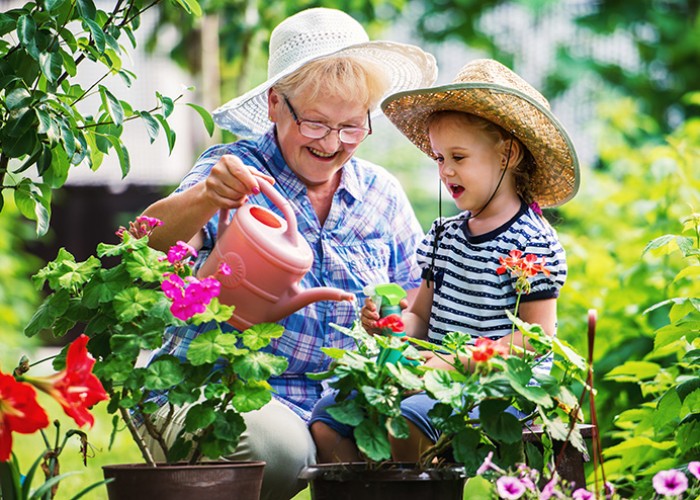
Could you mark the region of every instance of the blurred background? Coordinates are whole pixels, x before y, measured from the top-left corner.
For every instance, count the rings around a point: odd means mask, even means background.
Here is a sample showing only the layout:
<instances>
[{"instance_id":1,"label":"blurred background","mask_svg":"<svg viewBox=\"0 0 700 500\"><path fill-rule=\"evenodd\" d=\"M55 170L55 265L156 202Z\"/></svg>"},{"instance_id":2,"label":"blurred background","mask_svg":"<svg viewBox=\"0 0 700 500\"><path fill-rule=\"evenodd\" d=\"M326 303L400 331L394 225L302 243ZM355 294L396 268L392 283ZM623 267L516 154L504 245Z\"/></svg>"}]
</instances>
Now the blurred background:
<instances>
[{"instance_id":1,"label":"blurred background","mask_svg":"<svg viewBox=\"0 0 700 500\"><path fill-rule=\"evenodd\" d=\"M115 76L101 82L116 96L144 109L152 105L155 91L174 96L185 91L187 100L211 110L266 79L267 43L271 29L287 16L306 8L320 6L342 9L360 20L372 37L416 44L437 56L440 83L449 83L468 60L481 57L493 57L516 71L549 99L553 110L571 134L581 160L581 188L576 198L560 209L545 211L567 250L570 274L559 301L559 336L586 353L586 311L598 309L599 323L595 352L599 423L606 443L615 442L615 415L644 400L637 384L606 381L605 374L625 360L643 359L653 346L652 333L666 322L667 307L643 314L648 307L696 285L672 281L681 263L670 256L642 256L642 251L652 238L681 231L680 218L697 210L700 193L700 40L699 3L694 0L516 0L355 0L321 1L199 0L204 14L197 18L169 2L157 3L143 15L136 46L125 63L137 77L129 88ZM68 339L27 339L21 332L42 299L29 278L64 246L80 261L93 254L98 241L115 242L114 231L140 213L147 205L172 191L203 150L211 144L236 139L218 130L210 138L195 110L176 105L169 124L178 137L171 152L164 135L151 142L140 123L128 124L122 137L131 155L131 172L123 178L116 155L107 156L98 171L80 167L72 168L65 185L53 195L50 230L38 238L33 223L20 216L7 193L0 217L0 368L10 372L22 353L42 354L40 348L63 345ZM438 214L438 182L433 163L381 118L357 155L385 166L401 180L425 229ZM111 426L104 411L94 431L96 463L116 463L115 454L139 461L125 434L118 435L116 450L107 451ZM101 69L84 67L78 79L94 80ZM0 0L0 11L21 6L23 2ZM106 9L115 2L96 1L97 8ZM442 213L454 209L448 197Z\"/></svg>"}]
</instances>

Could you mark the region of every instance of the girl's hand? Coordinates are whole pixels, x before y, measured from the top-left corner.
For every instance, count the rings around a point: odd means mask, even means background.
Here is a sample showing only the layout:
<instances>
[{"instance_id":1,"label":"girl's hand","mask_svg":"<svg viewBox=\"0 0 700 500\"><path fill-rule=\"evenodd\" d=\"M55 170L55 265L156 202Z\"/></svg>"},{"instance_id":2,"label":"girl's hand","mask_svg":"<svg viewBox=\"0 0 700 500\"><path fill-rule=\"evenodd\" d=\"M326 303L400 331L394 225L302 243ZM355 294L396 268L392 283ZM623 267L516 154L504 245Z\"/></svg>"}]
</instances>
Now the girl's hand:
<instances>
[{"instance_id":1,"label":"girl's hand","mask_svg":"<svg viewBox=\"0 0 700 500\"><path fill-rule=\"evenodd\" d=\"M376 326L376 322L379 318L379 313L375 303L369 298L365 298L364 305L361 310L361 323L363 328L371 335L377 335L381 333L381 330Z\"/></svg>"}]
</instances>

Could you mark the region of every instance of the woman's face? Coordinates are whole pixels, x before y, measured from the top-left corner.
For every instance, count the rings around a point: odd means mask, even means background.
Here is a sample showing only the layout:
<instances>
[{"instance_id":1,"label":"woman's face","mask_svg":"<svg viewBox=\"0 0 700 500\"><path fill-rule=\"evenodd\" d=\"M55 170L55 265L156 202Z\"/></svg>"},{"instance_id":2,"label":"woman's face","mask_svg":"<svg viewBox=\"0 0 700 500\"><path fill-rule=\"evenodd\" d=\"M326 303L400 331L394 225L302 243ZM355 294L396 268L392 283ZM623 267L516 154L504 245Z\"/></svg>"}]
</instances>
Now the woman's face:
<instances>
[{"instance_id":1,"label":"woman's face","mask_svg":"<svg viewBox=\"0 0 700 500\"><path fill-rule=\"evenodd\" d=\"M288 165L306 185L311 186L324 184L333 180L342 167L353 155L360 144L347 144L340 141L338 130L333 130L323 139L313 139L303 136L283 96L272 90L269 95L268 100L271 120L276 124L278 141L283 155ZM346 127L368 127L367 109L364 104L349 101L341 96L324 94L312 101L302 93L294 96L288 96L288 101L299 120L321 123L335 129Z\"/></svg>"},{"instance_id":2,"label":"woman's face","mask_svg":"<svg viewBox=\"0 0 700 500\"><path fill-rule=\"evenodd\" d=\"M497 189L507 153L503 152L494 136L478 126L470 123L466 118L458 114L448 114L437 119L430 124L429 135L432 149L436 158L441 180L450 193L459 210L466 210L479 213L488 202L488 210L498 209L500 199L517 196L509 171L505 176L493 200L489 203L489 199Z\"/></svg>"}]
</instances>

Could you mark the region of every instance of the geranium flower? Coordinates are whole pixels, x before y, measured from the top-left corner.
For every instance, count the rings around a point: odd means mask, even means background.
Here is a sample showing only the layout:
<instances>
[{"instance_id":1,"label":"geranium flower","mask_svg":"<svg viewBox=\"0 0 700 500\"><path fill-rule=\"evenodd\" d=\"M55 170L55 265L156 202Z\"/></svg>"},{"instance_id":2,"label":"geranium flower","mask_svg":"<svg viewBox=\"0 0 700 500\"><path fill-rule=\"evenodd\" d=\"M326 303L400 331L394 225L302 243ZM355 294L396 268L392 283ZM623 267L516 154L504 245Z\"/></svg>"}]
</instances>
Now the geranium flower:
<instances>
[{"instance_id":1,"label":"geranium flower","mask_svg":"<svg viewBox=\"0 0 700 500\"><path fill-rule=\"evenodd\" d=\"M508 352L507 348L486 337L479 337L476 341L474 346L471 348L472 358L475 362L485 362L492 358L494 355L498 354L502 356L506 356Z\"/></svg>"},{"instance_id":2,"label":"geranium flower","mask_svg":"<svg viewBox=\"0 0 700 500\"><path fill-rule=\"evenodd\" d=\"M0 373L0 462L10 461L12 445L12 433L30 434L49 425L48 417L45 411L36 401L36 392L32 386L26 383L19 382L11 375Z\"/></svg>"},{"instance_id":3,"label":"geranium flower","mask_svg":"<svg viewBox=\"0 0 700 500\"><path fill-rule=\"evenodd\" d=\"M584 488L578 488L578 489L574 491L572 496L573 500L593 500L594 498L594 494L586 489Z\"/></svg>"},{"instance_id":4,"label":"geranium flower","mask_svg":"<svg viewBox=\"0 0 700 500\"><path fill-rule=\"evenodd\" d=\"M698 480L700 480L700 461L691 461L688 465L688 471Z\"/></svg>"},{"instance_id":5,"label":"geranium flower","mask_svg":"<svg viewBox=\"0 0 700 500\"><path fill-rule=\"evenodd\" d=\"M66 414L73 418L78 426L89 424L91 428L94 423L94 416L88 411L91 407L101 401L109 399L100 381L92 372L92 368L96 361L88 352L86 346L89 339L86 335L82 334L69 347L66 360L66 369L52 376L32 378L24 377L28 382L52 397L62 406Z\"/></svg>"},{"instance_id":6,"label":"geranium flower","mask_svg":"<svg viewBox=\"0 0 700 500\"><path fill-rule=\"evenodd\" d=\"M159 219L146 216L138 216L134 221L129 223L129 227L128 232L138 239L150 235L156 227L161 226L163 223ZM128 230L122 226L117 230L116 235L121 238L123 237L123 233Z\"/></svg>"},{"instance_id":7,"label":"geranium flower","mask_svg":"<svg viewBox=\"0 0 700 500\"><path fill-rule=\"evenodd\" d=\"M182 241L178 241L175 245L171 246L167 254L167 259L169 263L174 264L183 261L186 257L190 256L197 257L198 253L193 247L186 243Z\"/></svg>"},{"instance_id":8,"label":"geranium flower","mask_svg":"<svg viewBox=\"0 0 700 500\"><path fill-rule=\"evenodd\" d=\"M545 261L544 256L539 264L538 259L536 255L530 254L524 256L522 251L515 249L510 251L508 257L500 257L498 262L502 265L495 271L499 276L508 272L516 279L515 289L520 293L530 293L531 286L528 279L535 276L541 272L549 277L550 272L545 266Z\"/></svg>"},{"instance_id":9,"label":"geranium flower","mask_svg":"<svg viewBox=\"0 0 700 500\"><path fill-rule=\"evenodd\" d=\"M688 479L682 472L674 469L661 471L654 475L652 481L654 488L658 494L666 496L676 496L681 494L687 490L688 486Z\"/></svg>"},{"instance_id":10,"label":"geranium flower","mask_svg":"<svg viewBox=\"0 0 700 500\"><path fill-rule=\"evenodd\" d=\"M392 314L382 318L376 321L376 326L380 328L386 328L390 329L393 333L400 333L405 331L405 327L400 316L396 314Z\"/></svg>"},{"instance_id":11,"label":"geranium flower","mask_svg":"<svg viewBox=\"0 0 700 500\"><path fill-rule=\"evenodd\" d=\"M497 491L500 498L511 500L517 500L525 493L526 487L518 478L509 476L501 476L496 482Z\"/></svg>"}]
</instances>

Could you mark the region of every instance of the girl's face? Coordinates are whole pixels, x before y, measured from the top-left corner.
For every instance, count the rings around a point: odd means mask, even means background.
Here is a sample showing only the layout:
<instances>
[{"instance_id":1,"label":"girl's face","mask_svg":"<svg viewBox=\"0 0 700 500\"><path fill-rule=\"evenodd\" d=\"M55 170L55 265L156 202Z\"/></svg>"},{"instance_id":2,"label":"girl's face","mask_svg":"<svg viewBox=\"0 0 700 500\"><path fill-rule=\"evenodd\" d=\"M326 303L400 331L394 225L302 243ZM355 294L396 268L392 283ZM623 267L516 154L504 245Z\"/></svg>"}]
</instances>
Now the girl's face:
<instances>
[{"instance_id":1,"label":"girl's face","mask_svg":"<svg viewBox=\"0 0 700 500\"><path fill-rule=\"evenodd\" d=\"M338 130L333 130L322 139L313 139L303 136L283 96L272 90L269 95L268 101L271 119L276 123L278 141L283 155L288 165L307 186L321 185L332 181L345 163L350 159L360 144L348 144L340 141ZM299 120L320 123L336 129L346 127L368 127L367 107L360 103L349 101L341 96L324 94L312 101L302 93L288 98L289 104Z\"/></svg>"},{"instance_id":2,"label":"girl's face","mask_svg":"<svg viewBox=\"0 0 700 500\"><path fill-rule=\"evenodd\" d=\"M510 165L493 200L489 200L496 190L503 171L508 151L503 151L509 142L499 140L492 134L477 125L470 123L465 115L458 113L451 113L437 118L430 124L429 135L432 149L436 158L441 180L450 193L458 208L482 215L497 212L505 201L512 203L513 197L517 199L517 195L510 172Z\"/></svg>"}]
</instances>

